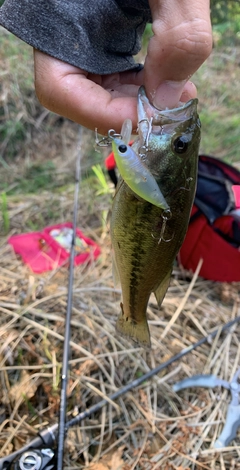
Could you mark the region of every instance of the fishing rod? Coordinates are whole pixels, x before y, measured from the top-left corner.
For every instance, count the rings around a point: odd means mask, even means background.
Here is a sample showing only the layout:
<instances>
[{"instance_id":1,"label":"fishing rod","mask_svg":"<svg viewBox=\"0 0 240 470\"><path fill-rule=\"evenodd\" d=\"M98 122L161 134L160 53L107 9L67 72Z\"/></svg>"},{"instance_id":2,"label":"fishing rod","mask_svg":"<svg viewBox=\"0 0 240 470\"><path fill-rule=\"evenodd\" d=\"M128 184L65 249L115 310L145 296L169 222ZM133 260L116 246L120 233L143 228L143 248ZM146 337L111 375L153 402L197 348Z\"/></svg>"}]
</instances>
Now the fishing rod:
<instances>
[{"instance_id":1,"label":"fishing rod","mask_svg":"<svg viewBox=\"0 0 240 470\"><path fill-rule=\"evenodd\" d=\"M81 167L81 159L82 153L81 149L82 131L82 126L80 126L79 131L76 162L75 177L74 205L73 208L73 227L72 240L70 252L69 277L68 282L68 290L67 307L65 325L65 329L63 349L63 358L61 380L61 387L60 404L59 415L58 438L57 449L58 447L57 458L57 469L62 470L63 466L64 445L65 437L65 422L66 418L67 396L68 369L69 363L70 342L71 334L72 299L73 290L74 272L75 246L77 223L78 204Z\"/></svg>"},{"instance_id":2,"label":"fishing rod","mask_svg":"<svg viewBox=\"0 0 240 470\"><path fill-rule=\"evenodd\" d=\"M7 456L0 459L0 470L59 470L57 458L57 443L60 425L59 422L41 431L37 437L17 451ZM183 349L177 354L155 368L146 373L115 392L106 399L101 400L101 401L87 410L80 413L69 421L65 423L65 415L64 420L65 425L64 429L65 433L69 428L79 424L83 420L100 410L109 403L109 400L113 401L145 382L188 354L200 346L210 341L218 335L229 329L234 325L240 322L240 315L224 325L219 327L191 345Z\"/></svg>"}]
</instances>

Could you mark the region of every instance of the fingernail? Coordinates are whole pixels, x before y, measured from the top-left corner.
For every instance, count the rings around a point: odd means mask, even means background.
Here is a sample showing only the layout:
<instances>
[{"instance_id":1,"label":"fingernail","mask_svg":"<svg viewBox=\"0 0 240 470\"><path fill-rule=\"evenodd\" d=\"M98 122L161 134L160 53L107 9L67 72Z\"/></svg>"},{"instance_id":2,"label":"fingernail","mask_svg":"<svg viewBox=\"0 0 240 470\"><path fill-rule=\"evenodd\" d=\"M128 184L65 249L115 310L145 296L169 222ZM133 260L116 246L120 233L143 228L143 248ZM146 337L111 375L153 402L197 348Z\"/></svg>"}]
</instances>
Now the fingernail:
<instances>
[{"instance_id":1,"label":"fingernail","mask_svg":"<svg viewBox=\"0 0 240 470\"><path fill-rule=\"evenodd\" d=\"M186 80L180 81L172 81L168 80L170 81L164 81L157 89L154 96L153 100L153 104L156 108L164 110L163 109L176 107L179 101L186 83Z\"/></svg>"}]
</instances>

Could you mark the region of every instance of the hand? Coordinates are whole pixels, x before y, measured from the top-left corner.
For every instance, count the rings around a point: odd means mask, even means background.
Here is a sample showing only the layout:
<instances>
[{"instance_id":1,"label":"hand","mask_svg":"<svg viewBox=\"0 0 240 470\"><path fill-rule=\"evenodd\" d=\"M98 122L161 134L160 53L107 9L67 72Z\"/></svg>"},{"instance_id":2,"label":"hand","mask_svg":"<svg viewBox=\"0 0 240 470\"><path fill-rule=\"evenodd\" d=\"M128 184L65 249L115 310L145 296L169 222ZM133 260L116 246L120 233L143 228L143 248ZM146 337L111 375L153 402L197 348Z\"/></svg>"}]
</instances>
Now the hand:
<instances>
[{"instance_id":1,"label":"hand","mask_svg":"<svg viewBox=\"0 0 240 470\"><path fill-rule=\"evenodd\" d=\"M51 57L39 51L35 50L35 83L37 95L40 101L45 107L78 123L93 130L97 128L99 133L105 135L110 128L120 131L123 122L127 117L133 121L133 128L137 126L137 120L136 99L139 86L144 84L149 98L158 108L175 107L180 100L187 101L196 96L196 88L188 79L201 65L211 52L212 42L209 5L209 0L149 0L153 18L153 28L154 36L150 39L144 69L139 72L131 71L106 75L95 75Z\"/></svg>"},{"instance_id":2,"label":"hand","mask_svg":"<svg viewBox=\"0 0 240 470\"><path fill-rule=\"evenodd\" d=\"M99 134L106 135L109 129L113 128L119 133L123 122L128 116L137 128L137 123L136 100L139 87L143 82L143 70L137 73L130 71L108 75L98 75L92 74L35 50L34 52L35 64L35 87L38 98L42 105L54 112L64 116L92 130L96 128Z\"/></svg>"}]
</instances>

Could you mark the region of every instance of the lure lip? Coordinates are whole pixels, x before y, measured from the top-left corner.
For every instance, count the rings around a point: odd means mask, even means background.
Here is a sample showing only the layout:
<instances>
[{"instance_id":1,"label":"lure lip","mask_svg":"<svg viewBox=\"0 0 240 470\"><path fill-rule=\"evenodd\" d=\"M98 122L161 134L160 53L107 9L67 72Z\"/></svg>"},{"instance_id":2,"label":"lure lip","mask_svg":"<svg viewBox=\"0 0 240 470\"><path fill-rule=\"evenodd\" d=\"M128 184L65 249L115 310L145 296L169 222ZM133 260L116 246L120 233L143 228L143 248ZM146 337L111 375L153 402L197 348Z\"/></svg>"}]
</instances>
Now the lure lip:
<instances>
[{"instance_id":1,"label":"lure lip","mask_svg":"<svg viewBox=\"0 0 240 470\"><path fill-rule=\"evenodd\" d=\"M123 123L122 125L121 132L120 134L123 141L126 145L128 145L130 141L132 132L132 123L131 119L126 119Z\"/></svg>"}]
</instances>

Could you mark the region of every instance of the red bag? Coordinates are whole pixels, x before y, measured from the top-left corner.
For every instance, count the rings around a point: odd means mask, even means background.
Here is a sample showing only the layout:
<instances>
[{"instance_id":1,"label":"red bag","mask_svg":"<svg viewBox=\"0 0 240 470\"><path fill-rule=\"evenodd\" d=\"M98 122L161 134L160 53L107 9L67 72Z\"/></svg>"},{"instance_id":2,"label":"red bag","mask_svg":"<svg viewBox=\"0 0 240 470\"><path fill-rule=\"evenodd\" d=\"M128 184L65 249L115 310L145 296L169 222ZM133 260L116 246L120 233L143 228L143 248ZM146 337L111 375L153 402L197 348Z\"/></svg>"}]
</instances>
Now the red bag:
<instances>
[{"instance_id":1,"label":"red bag","mask_svg":"<svg viewBox=\"0 0 240 470\"><path fill-rule=\"evenodd\" d=\"M185 268L189 270L195 271L200 259L204 260L199 274L206 279L227 282L240 281L240 172L228 164L213 157L204 155L199 155L199 166L198 181L196 195L191 215L188 231L178 257L180 263Z\"/></svg>"}]
</instances>

